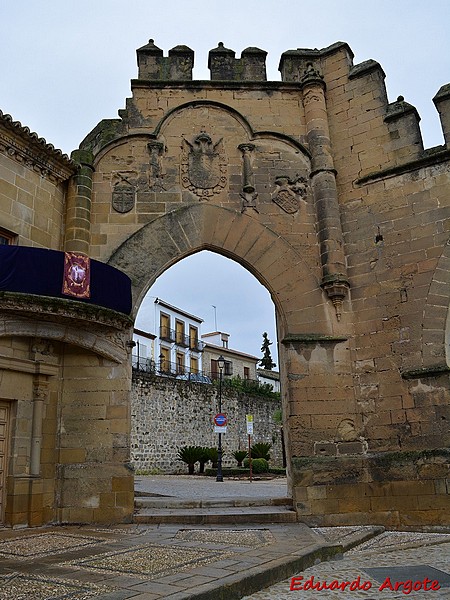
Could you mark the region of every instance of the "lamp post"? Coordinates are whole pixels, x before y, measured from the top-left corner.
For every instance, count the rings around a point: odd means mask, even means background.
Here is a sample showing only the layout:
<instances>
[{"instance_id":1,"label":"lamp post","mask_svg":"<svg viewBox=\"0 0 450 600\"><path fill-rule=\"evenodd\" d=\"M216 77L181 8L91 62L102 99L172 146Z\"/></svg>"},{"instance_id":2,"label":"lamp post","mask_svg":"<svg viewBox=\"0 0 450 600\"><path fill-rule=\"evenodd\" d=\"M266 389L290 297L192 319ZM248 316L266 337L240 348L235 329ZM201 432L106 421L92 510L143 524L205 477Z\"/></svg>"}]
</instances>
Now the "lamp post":
<instances>
[{"instance_id":1,"label":"lamp post","mask_svg":"<svg viewBox=\"0 0 450 600\"><path fill-rule=\"evenodd\" d=\"M218 408L218 412L221 413L222 411L222 383L223 371L225 364L225 359L221 354L217 360L217 364L219 369L219 385ZM219 431L218 438L218 454L217 473L216 482L223 482L222 467L222 441L221 437L222 435Z\"/></svg>"}]
</instances>

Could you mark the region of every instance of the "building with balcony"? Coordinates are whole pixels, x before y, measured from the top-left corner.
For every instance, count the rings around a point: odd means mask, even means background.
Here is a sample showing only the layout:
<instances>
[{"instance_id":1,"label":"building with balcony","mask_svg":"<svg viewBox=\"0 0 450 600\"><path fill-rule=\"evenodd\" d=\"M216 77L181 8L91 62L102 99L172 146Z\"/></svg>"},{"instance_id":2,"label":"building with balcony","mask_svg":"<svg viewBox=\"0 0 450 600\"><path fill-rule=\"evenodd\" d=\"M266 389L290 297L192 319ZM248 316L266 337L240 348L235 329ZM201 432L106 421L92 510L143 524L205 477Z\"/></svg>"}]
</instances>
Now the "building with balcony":
<instances>
[{"instance_id":1,"label":"building with balcony","mask_svg":"<svg viewBox=\"0 0 450 600\"><path fill-rule=\"evenodd\" d=\"M200 340L202 319L167 303L156 297L155 302L155 323L157 330L155 345L157 370L162 374L175 375L197 374L203 371L202 357L204 342Z\"/></svg>"},{"instance_id":2,"label":"building with balcony","mask_svg":"<svg viewBox=\"0 0 450 600\"><path fill-rule=\"evenodd\" d=\"M132 356L132 365L134 369L149 371L151 372L155 370L156 362L155 342L156 338L155 334L144 331L140 329L134 328L133 335L134 346Z\"/></svg>"},{"instance_id":3,"label":"building with balcony","mask_svg":"<svg viewBox=\"0 0 450 600\"><path fill-rule=\"evenodd\" d=\"M257 364L260 358L229 348L229 341L230 335L223 332L216 331L202 335L202 339L205 343L203 354L203 360L204 370L214 379L219 378L219 371L217 362L219 357L223 356L225 360L225 365L223 375L225 377L238 376L243 379L252 380L257 380Z\"/></svg>"}]
</instances>

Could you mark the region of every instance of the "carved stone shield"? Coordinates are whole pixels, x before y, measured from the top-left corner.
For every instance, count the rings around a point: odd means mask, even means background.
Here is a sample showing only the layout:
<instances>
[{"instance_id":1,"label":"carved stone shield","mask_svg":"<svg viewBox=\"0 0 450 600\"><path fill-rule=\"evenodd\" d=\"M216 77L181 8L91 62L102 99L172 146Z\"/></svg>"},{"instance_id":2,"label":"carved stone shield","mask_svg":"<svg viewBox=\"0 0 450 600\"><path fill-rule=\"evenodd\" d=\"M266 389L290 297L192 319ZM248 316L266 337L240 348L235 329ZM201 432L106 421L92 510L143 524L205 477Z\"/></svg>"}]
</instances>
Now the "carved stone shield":
<instances>
[{"instance_id":1,"label":"carved stone shield","mask_svg":"<svg viewBox=\"0 0 450 600\"><path fill-rule=\"evenodd\" d=\"M112 195L112 206L114 210L120 213L126 213L130 211L134 206L135 200L135 187L124 182L120 182L115 185Z\"/></svg>"},{"instance_id":2,"label":"carved stone shield","mask_svg":"<svg viewBox=\"0 0 450 600\"><path fill-rule=\"evenodd\" d=\"M300 199L306 195L306 179L302 177L298 177L292 181L289 177L281 176L276 178L275 185L278 187L272 195L272 200L288 214L294 214L300 209Z\"/></svg>"},{"instance_id":3,"label":"carved stone shield","mask_svg":"<svg viewBox=\"0 0 450 600\"><path fill-rule=\"evenodd\" d=\"M195 137L192 143L184 139L183 152L181 160L181 181L183 186L202 198L209 197L220 192L225 186L227 182L227 166L226 157L224 153L222 139L213 144L212 139L206 132L202 131L199 135Z\"/></svg>"}]
</instances>

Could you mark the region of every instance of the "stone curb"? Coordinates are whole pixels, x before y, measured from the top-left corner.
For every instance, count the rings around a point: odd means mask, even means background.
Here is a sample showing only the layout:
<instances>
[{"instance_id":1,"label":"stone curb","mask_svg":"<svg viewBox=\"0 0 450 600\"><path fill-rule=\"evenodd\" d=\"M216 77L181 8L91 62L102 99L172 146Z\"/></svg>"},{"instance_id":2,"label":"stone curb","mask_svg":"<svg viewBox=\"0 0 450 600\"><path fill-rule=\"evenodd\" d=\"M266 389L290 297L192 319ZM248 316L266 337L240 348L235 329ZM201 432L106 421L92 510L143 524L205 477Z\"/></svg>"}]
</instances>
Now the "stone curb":
<instances>
[{"instance_id":1,"label":"stone curb","mask_svg":"<svg viewBox=\"0 0 450 600\"><path fill-rule=\"evenodd\" d=\"M284 557L274 560L269 563L251 568L245 571L245 575L238 573L225 577L219 586L206 585L197 587L197 593L182 592L166 597L170 600L239 600L245 596L255 593L269 586L279 582L319 562L329 560L342 554L343 549L341 545L324 544L322 545L316 544L307 549L288 557Z\"/></svg>"}]
</instances>

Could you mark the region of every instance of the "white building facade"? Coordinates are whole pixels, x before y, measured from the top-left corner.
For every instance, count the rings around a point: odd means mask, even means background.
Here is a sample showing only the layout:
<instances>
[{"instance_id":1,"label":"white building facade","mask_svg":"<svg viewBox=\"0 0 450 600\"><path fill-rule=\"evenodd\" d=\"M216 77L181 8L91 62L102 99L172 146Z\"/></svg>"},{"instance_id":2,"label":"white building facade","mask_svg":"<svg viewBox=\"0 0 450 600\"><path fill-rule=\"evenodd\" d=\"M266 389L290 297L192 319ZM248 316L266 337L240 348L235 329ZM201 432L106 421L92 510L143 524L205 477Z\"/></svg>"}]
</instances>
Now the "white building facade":
<instances>
[{"instance_id":1,"label":"white building facade","mask_svg":"<svg viewBox=\"0 0 450 600\"><path fill-rule=\"evenodd\" d=\"M194 315L188 313L157 298L155 302L155 319L158 329L155 343L157 355L156 360L157 369L161 374L176 375L182 375L197 374L202 372L202 355L204 344L201 340L201 329L202 319Z\"/></svg>"},{"instance_id":2,"label":"white building facade","mask_svg":"<svg viewBox=\"0 0 450 600\"><path fill-rule=\"evenodd\" d=\"M150 371L154 371L156 366L156 343L155 345L156 336L152 333L146 332L140 329L134 328L133 333L134 348L132 354L132 366L139 370Z\"/></svg>"},{"instance_id":3,"label":"white building facade","mask_svg":"<svg viewBox=\"0 0 450 600\"><path fill-rule=\"evenodd\" d=\"M256 370L259 383L263 385L267 384L272 386L274 392L280 392L280 379L279 372L275 371L271 371L264 369L260 368Z\"/></svg>"}]
</instances>

